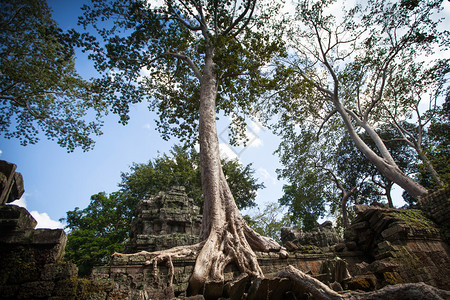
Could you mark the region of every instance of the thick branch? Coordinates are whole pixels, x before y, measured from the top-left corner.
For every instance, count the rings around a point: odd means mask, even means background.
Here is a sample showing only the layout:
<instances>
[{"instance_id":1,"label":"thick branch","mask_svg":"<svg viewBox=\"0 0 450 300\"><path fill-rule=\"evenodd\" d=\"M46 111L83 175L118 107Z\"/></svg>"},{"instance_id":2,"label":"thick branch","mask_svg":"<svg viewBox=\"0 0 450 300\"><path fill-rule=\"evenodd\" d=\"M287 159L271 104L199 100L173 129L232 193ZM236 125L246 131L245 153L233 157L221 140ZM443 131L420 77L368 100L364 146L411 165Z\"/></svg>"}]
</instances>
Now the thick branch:
<instances>
[{"instance_id":1,"label":"thick branch","mask_svg":"<svg viewBox=\"0 0 450 300\"><path fill-rule=\"evenodd\" d=\"M311 294L314 299L323 300L341 300L345 299L358 300L366 300L403 299L416 299L439 300L450 299L450 291L441 290L429 285L422 283L399 284L397 285L388 286L376 291L365 293L353 291L345 294L340 294L332 290L326 285L312 277L289 265L285 270L279 272L274 276L291 279L294 283L294 289L297 291L303 291Z\"/></svg>"},{"instance_id":2,"label":"thick branch","mask_svg":"<svg viewBox=\"0 0 450 300\"><path fill-rule=\"evenodd\" d=\"M256 5L256 1L254 0L247 0L247 4L244 10L238 17L235 21L231 23L227 29L226 28L222 34L224 36L225 36L229 34L245 17L250 9L251 9L250 13L246 20L234 35L235 36L245 28L248 24L254 12L255 7Z\"/></svg>"},{"instance_id":3,"label":"thick branch","mask_svg":"<svg viewBox=\"0 0 450 300\"><path fill-rule=\"evenodd\" d=\"M201 81L202 75L200 71L196 65L192 60L192 59L185 55L186 54L178 53L174 53L168 52L163 55L169 55L182 60L186 62L194 73L196 77Z\"/></svg>"}]
</instances>

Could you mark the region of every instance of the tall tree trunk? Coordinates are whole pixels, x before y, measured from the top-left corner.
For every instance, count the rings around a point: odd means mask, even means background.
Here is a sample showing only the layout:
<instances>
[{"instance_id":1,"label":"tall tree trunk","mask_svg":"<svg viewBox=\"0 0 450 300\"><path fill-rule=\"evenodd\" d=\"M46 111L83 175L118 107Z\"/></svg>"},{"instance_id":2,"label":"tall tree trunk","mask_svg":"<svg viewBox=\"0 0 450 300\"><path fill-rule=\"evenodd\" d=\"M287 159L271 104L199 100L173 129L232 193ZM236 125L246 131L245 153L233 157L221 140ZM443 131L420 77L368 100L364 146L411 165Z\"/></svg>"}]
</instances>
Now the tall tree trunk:
<instances>
[{"instance_id":1,"label":"tall tree trunk","mask_svg":"<svg viewBox=\"0 0 450 300\"><path fill-rule=\"evenodd\" d=\"M217 82L214 70L213 49L208 48L205 58L205 64L200 85L200 109L199 134L202 187L204 199L203 218L200 239L204 244L198 255L194 270L189 282L188 293L194 295L200 293L206 281L224 281L224 268L231 263L235 264L241 273L246 273L252 276L262 277L263 273L260 268L254 251L281 251L281 246L272 239L261 236L247 226L239 211L226 181L220 162L219 144L216 127L216 108L215 104L217 92Z\"/></svg>"},{"instance_id":2,"label":"tall tree trunk","mask_svg":"<svg viewBox=\"0 0 450 300\"><path fill-rule=\"evenodd\" d=\"M402 172L390 155L388 151L375 131L366 124L362 124L369 134L379 148L381 153L386 153L387 157L385 158L378 155L361 139L355 130L349 115L348 115L341 103L335 103L337 110L341 116L348 131L357 148L363 153L368 160L372 162L375 166L384 176L398 185L405 190L408 194L417 199L419 197L427 194L428 190Z\"/></svg>"},{"instance_id":3,"label":"tall tree trunk","mask_svg":"<svg viewBox=\"0 0 450 300\"><path fill-rule=\"evenodd\" d=\"M349 226L348 216L347 207L348 200L355 192L357 188L357 186L355 186L348 192L343 188L342 187L343 196L341 200L341 205L343 222L344 228L348 228Z\"/></svg>"}]
</instances>

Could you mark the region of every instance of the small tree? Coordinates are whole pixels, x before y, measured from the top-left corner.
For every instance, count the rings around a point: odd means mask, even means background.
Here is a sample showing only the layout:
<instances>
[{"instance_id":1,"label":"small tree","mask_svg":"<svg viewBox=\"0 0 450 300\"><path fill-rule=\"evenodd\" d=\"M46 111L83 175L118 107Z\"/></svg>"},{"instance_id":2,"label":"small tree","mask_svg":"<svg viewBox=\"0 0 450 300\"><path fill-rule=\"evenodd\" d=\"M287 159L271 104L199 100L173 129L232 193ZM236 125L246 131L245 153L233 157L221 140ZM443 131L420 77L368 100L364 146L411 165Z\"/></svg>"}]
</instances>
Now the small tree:
<instances>
[{"instance_id":1,"label":"small tree","mask_svg":"<svg viewBox=\"0 0 450 300\"><path fill-rule=\"evenodd\" d=\"M124 243L127 239L130 226L130 220L128 212L128 208L122 200L122 193L114 193L107 195L104 193L99 193L91 196L91 201L87 208L81 210L77 207L72 211L67 211L67 218L60 220L66 222L70 231L65 251L65 258L75 263L78 267L80 276L88 276L91 272L93 266L107 263L110 256L114 251L122 251L124 248Z\"/></svg>"}]
</instances>

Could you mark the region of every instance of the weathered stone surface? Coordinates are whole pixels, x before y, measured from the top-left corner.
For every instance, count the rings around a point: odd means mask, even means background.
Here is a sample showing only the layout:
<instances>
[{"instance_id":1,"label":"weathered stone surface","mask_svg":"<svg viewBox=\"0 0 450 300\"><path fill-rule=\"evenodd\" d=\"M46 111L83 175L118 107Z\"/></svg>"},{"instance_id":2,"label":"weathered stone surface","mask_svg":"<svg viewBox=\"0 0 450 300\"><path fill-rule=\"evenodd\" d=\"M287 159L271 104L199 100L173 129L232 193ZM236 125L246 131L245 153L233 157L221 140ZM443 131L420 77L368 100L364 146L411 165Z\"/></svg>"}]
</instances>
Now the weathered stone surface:
<instances>
[{"instance_id":1,"label":"weathered stone surface","mask_svg":"<svg viewBox=\"0 0 450 300\"><path fill-rule=\"evenodd\" d=\"M214 300L219 298L222 296L224 287L224 282L222 281L213 281L211 282L207 282L203 290L203 295L206 300Z\"/></svg>"},{"instance_id":2,"label":"weathered stone surface","mask_svg":"<svg viewBox=\"0 0 450 300\"><path fill-rule=\"evenodd\" d=\"M41 274L41 279L47 281L52 281L59 280L67 278L72 278L76 277L78 272L78 268L72 263L69 262L65 263L56 263L48 264L44 265L44 267Z\"/></svg>"},{"instance_id":3,"label":"weathered stone surface","mask_svg":"<svg viewBox=\"0 0 450 300\"><path fill-rule=\"evenodd\" d=\"M370 291L374 290L377 286L377 279L375 275L371 274L367 275L358 275L344 282L343 285L345 289L354 290Z\"/></svg>"},{"instance_id":4,"label":"weathered stone surface","mask_svg":"<svg viewBox=\"0 0 450 300\"><path fill-rule=\"evenodd\" d=\"M0 208L0 230L3 232L12 230L29 229L33 229L37 226L37 222L25 208L14 205L2 205Z\"/></svg>"},{"instance_id":5,"label":"weathered stone surface","mask_svg":"<svg viewBox=\"0 0 450 300\"><path fill-rule=\"evenodd\" d=\"M12 202L17 199L18 199L22 196L24 192L23 181L22 174L15 172L17 165L1 160L0 161L0 205L4 205L4 204Z\"/></svg>"},{"instance_id":6,"label":"weathered stone surface","mask_svg":"<svg viewBox=\"0 0 450 300\"><path fill-rule=\"evenodd\" d=\"M55 284L54 282L46 281L37 281L33 282L23 283L20 287L17 299L34 299L39 298L50 297L52 294Z\"/></svg>"},{"instance_id":7,"label":"weathered stone surface","mask_svg":"<svg viewBox=\"0 0 450 300\"><path fill-rule=\"evenodd\" d=\"M332 228L332 224L330 221L326 221L309 232L303 232L302 230L293 228L281 228L281 240L285 246L289 241L295 245L311 245L321 247L329 247L337 244L343 241L337 232Z\"/></svg>"},{"instance_id":8,"label":"weathered stone surface","mask_svg":"<svg viewBox=\"0 0 450 300\"><path fill-rule=\"evenodd\" d=\"M376 274L380 281L381 286L388 284L403 282L409 282L413 283L421 281L446 290L450 285L450 268L449 247L442 239L434 223L423 215L420 210L404 209L385 209L377 207L365 207L359 206L356 210L358 214L353 224L345 233L347 250L362 250L367 256L368 260L372 262L369 266L355 269L359 273L369 273Z\"/></svg>"},{"instance_id":9,"label":"weathered stone surface","mask_svg":"<svg viewBox=\"0 0 450 300\"><path fill-rule=\"evenodd\" d=\"M200 231L201 219L199 212L199 208L195 206L193 200L186 195L184 187L174 187L166 193L162 192L148 198L140 201L137 208L137 216L132 220L130 235L130 242L127 246L125 252L128 253L134 253L142 250L149 251L156 251L171 248L177 246L193 244L198 242L198 235Z\"/></svg>"},{"instance_id":10,"label":"weathered stone surface","mask_svg":"<svg viewBox=\"0 0 450 300\"><path fill-rule=\"evenodd\" d=\"M237 278L233 281L226 283L224 287L223 295L228 298L232 300L240 300L246 290L250 280L248 275L247 274L243 274Z\"/></svg>"},{"instance_id":11,"label":"weathered stone surface","mask_svg":"<svg viewBox=\"0 0 450 300\"><path fill-rule=\"evenodd\" d=\"M432 192L425 196L419 199L419 206L429 218L435 222L440 226L440 230L443 237L450 244L450 185L445 188Z\"/></svg>"}]
</instances>

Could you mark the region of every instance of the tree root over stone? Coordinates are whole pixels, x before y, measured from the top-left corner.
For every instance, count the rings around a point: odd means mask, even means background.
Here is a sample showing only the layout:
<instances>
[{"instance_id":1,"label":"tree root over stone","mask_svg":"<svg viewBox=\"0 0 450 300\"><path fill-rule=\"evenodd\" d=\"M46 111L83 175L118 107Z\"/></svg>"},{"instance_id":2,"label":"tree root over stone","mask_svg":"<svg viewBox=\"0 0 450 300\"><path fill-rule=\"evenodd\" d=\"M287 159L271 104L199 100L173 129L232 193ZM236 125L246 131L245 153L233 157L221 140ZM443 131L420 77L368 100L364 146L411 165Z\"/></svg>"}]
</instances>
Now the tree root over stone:
<instances>
[{"instance_id":1,"label":"tree root over stone","mask_svg":"<svg viewBox=\"0 0 450 300\"><path fill-rule=\"evenodd\" d=\"M274 277L287 278L294 282L293 289L300 293L308 293L312 295L313 299L320 300L374 300L385 300L389 299L402 300L415 300L419 299L434 300L441 300L450 299L450 291L442 290L423 283L397 284L399 285L388 286L376 291L364 293L352 291L350 292L345 292L341 294L331 290L328 286L314 278L304 273L292 266L288 266L285 270L278 272Z\"/></svg>"}]
</instances>

